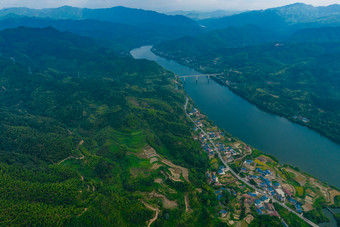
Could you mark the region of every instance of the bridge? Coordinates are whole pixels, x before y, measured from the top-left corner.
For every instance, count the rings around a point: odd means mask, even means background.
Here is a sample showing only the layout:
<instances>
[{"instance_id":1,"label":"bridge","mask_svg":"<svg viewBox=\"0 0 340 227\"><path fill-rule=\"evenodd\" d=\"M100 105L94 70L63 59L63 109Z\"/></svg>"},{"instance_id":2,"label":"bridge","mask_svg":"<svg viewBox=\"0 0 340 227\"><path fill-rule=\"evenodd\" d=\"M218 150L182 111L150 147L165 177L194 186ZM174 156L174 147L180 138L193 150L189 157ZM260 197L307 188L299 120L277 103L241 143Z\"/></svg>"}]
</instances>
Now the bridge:
<instances>
[{"instance_id":1,"label":"bridge","mask_svg":"<svg viewBox=\"0 0 340 227\"><path fill-rule=\"evenodd\" d=\"M196 77L196 81L197 81L199 77L208 77L208 81L210 78L210 77L214 77L219 75L223 75L221 73L219 74L207 74L193 75L179 76L179 77L184 79L184 83L185 82L187 77L188 78Z\"/></svg>"}]
</instances>

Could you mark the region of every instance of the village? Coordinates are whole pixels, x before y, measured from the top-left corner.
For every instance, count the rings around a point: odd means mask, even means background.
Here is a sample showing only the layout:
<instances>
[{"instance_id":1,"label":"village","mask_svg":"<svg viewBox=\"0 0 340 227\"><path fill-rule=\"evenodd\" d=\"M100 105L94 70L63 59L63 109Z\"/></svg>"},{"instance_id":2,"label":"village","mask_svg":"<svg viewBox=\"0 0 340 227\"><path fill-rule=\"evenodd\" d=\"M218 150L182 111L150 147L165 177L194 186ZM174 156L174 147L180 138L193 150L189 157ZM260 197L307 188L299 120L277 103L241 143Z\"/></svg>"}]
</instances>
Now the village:
<instances>
[{"instance_id":1,"label":"village","mask_svg":"<svg viewBox=\"0 0 340 227\"><path fill-rule=\"evenodd\" d=\"M192 107L192 111L188 113L195 123L193 139L199 141L203 149L209 156L211 168L207 170L206 175L207 182L213 187L219 205L216 209L216 215L230 225L238 224L250 224L257 215L265 215L275 216L279 218L285 226L288 226L275 207L275 200L280 202L298 214L302 217L304 213L314 209L313 204L316 199L324 196L328 202L332 201L331 195L339 193L339 192L318 183L316 179L305 177L305 182L300 182L296 177L302 178L303 174L289 167L281 166L275 158L264 154L250 147L244 143L232 137L212 124L205 116L199 112L196 108ZM215 150L211 140L213 140L220 154L229 167L242 178L242 180L255 187L250 187L238 179L231 173L230 169L224 166ZM204 129L206 134L199 130L199 128ZM302 186L306 186L308 181L308 188ZM300 192L305 189L303 193Z\"/></svg>"}]
</instances>

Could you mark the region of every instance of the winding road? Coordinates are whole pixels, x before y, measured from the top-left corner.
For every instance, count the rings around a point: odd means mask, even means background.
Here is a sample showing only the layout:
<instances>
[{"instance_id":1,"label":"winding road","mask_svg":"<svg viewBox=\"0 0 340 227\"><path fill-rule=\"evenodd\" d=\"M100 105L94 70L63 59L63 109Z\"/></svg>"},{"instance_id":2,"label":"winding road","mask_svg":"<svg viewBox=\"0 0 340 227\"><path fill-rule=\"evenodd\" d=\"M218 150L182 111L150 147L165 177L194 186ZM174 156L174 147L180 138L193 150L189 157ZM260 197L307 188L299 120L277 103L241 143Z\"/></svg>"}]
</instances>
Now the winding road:
<instances>
[{"instance_id":1,"label":"winding road","mask_svg":"<svg viewBox=\"0 0 340 227\"><path fill-rule=\"evenodd\" d=\"M258 193L265 195L269 198L273 200L272 201L277 203L288 210L290 212L295 214L310 225L314 227L318 227L318 225L317 225L308 219L304 217L284 204L277 200L272 196L268 194L262 190L252 185L245 179L241 177L234 171L233 171L223 159L221 154L216 146L214 142L206 132L199 126L196 123L190 116L187 112L187 105L189 100L186 96L186 101L184 106L184 110L186 115L196 126L207 138L210 142L218 155L221 161L230 172L239 180L248 186L252 188Z\"/></svg>"}]
</instances>

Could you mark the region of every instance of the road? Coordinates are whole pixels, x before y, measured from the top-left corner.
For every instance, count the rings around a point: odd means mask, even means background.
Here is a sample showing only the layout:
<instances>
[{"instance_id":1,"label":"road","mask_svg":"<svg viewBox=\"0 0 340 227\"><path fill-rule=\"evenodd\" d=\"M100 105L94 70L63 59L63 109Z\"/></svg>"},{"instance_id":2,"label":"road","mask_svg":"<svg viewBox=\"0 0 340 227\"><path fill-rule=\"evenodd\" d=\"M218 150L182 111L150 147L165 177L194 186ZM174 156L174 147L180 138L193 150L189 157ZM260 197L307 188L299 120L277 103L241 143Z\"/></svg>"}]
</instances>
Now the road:
<instances>
[{"instance_id":1,"label":"road","mask_svg":"<svg viewBox=\"0 0 340 227\"><path fill-rule=\"evenodd\" d=\"M151 219L148 221L147 220L148 227L150 227L152 223L156 221L158 217L160 210L157 208L155 208L145 202L141 200L142 203L148 208L154 211L155 211L155 216Z\"/></svg>"},{"instance_id":2,"label":"road","mask_svg":"<svg viewBox=\"0 0 340 227\"><path fill-rule=\"evenodd\" d=\"M186 115L206 137L209 140L213 147L215 151L218 155L221 161L230 172L239 180L248 186L252 188L257 192L263 195L265 195L269 198L273 200L272 201L277 203L288 210L290 212L295 214L310 225L314 227L318 227L318 225L317 225L308 219L304 217L284 204L277 200L272 196L268 194L262 190L247 182L247 180L246 180L241 177L234 171L228 165L223 159L221 154L216 146L214 142L206 132L199 126L196 123L190 116L187 112L187 105L189 100L186 96L186 101L184 106L184 110Z\"/></svg>"}]
</instances>

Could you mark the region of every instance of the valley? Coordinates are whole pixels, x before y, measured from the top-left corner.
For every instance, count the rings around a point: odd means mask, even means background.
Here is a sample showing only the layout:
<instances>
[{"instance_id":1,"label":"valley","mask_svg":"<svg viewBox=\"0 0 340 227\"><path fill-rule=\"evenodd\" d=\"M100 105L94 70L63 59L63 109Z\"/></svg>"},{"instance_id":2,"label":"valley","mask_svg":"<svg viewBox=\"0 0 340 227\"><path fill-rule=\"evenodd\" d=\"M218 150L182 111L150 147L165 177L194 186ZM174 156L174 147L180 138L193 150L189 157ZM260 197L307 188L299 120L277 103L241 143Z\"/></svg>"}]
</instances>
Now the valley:
<instances>
[{"instance_id":1,"label":"valley","mask_svg":"<svg viewBox=\"0 0 340 227\"><path fill-rule=\"evenodd\" d=\"M38 9L26 7L29 3L17 4L25 7L0 8L0 226L256 226L339 226L340 187L339 118L339 21L340 9L338 5L316 7L300 3L270 9L247 11L174 11L166 13L118 6L107 8L85 8L90 4L43 8L51 3L41 3Z\"/></svg>"}]
</instances>

